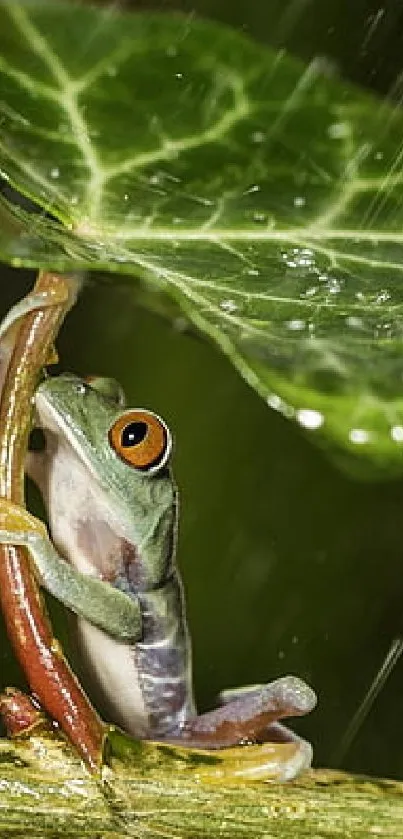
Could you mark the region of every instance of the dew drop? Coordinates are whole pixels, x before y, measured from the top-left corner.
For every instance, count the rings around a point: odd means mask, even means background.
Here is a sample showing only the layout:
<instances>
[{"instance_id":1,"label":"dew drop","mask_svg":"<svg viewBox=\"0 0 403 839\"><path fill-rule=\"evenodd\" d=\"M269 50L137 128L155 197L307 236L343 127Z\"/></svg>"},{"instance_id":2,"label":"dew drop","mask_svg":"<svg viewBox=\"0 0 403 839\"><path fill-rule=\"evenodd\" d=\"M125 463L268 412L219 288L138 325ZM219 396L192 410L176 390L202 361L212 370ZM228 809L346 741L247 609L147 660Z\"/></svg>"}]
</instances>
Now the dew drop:
<instances>
[{"instance_id":1,"label":"dew drop","mask_svg":"<svg viewBox=\"0 0 403 839\"><path fill-rule=\"evenodd\" d=\"M334 278L330 278L328 284L328 290L330 294L336 294L340 292L341 290L341 283L337 280Z\"/></svg>"},{"instance_id":2,"label":"dew drop","mask_svg":"<svg viewBox=\"0 0 403 839\"><path fill-rule=\"evenodd\" d=\"M297 207L301 207L305 206L306 202L306 198L302 196L295 196L293 200L294 206Z\"/></svg>"},{"instance_id":3,"label":"dew drop","mask_svg":"<svg viewBox=\"0 0 403 839\"><path fill-rule=\"evenodd\" d=\"M175 72L175 77L178 79L182 79L183 77L183 73L181 72L177 72L176 74Z\"/></svg>"},{"instance_id":4,"label":"dew drop","mask_svg":"<svg viewBox=\"0 0 403 839\"><path fill-rule=\"evenodd\" d=\"M267 404L272 408L277 411L281 411L282 403L283 405L283 400L278 395L273 393L267 397Z\"/></svg>"},{"instance_id":5,"label":"dew drop","mask_svg":"<svg viewBox=\"0 0 403 839\"><path fill-rule=\"evenodd\" d=\"M399 443L403 442L403 426L400 425L396 425L391 428L391 436L394 441Z\"/></svg>"},{"instance_id":6,"label":"dew drop","mask_svg":"<svg viewBox=\"0 0 403 839\"><path fill-rule=\"evenodd\" d=\"M304 427L311 430L315 430L321 427L324 421L324 417L322 413L313 409L302 409L297 411L296 416L299 423Z\"/></svg>"},{"instance_id":7,"label":"dew drop","mask_svg":"<svg viewBox=\"0 0 403 839\"><path fill-rule=\"evenodd\" d=\"M258 223L264 223L267 219L267 214L262 212L257 211L253 213L253 220Z\"/></svg>"},{"instance_id":8,"label":"dew drop","mask_svg":"<svg viewBox=\"0 0 403 839\"><path fill-rule=\"evenodd\" d=\"M255 131L251 136L252 142L256 143L257 144L264 142L266 138L266 136L264 132L260 131Z\"/></svg>"},{"instance_id":9,"label":"dew drop","mask_svg":"<svg viewBox=\"0 0 403 839\"><path fill-rule=\"evenodd\" d=\"M375 300L376 305L377 304L386 302L390 300L391 296L388 290L384 289L378 293L378 294Z\"/></svg>"},{"instance_id":10,"label":"dew drop","mask_svg":"<svg viewBox=\"0 0 403 839\"><path fill-rule=\"evenodd\" d=\"M291 418L294 414L294 410L292 406L287 403L277 394L271 393L267 398L267 402L268 406L277 411L281 413L287 418Z\"/></svg>"},{"instance_id":11,"label":"dew drop","mask_svg":"<svg viewBox=\"0 0 403 839\"><path fill-rule=\"evenodd\" d=\"M58 177L59 179L60 171L58 167L53 167L50 171L50 175L52 179L57 179Z\"/></svg>"},{"instance_id":12,"label":"dew drop","mask_svg":"<svg viewBox=\"0 0 403 839\"><path fill-rule=\"evenodd\" d=\"M346 322L348 326L354 329L359 329L363 327L363 322L361 318L354 316L350 316L346 317Z\"/></svg>"},{"instance_id":13,"label":"dew drop","mask_svg":"<svg viewBox=\"0 0 403 839\"><path fill-rule=\"evenodd\" d=\"M349 136L351 132L349 124L346 122L337 122L339 123L334 123L328 127L328 136L332 139L344 139Z\"/></svg>"},{"instance_id":14,"label":"dew drop","mask_svg":"<svg viewBox=\"0 0 403 839\"><path fill-rule=\"evenodd\" d=\"M228 300L223 300L220 304L220 308L225 311L229 313L231 313L237 311L238 307L234 300L230 299L226 299Z\"/></svg>"},{"instance_id":15,"label":"dew drop","mask_svg":"<svg viewBox=\"0 0 403 839\"><path fill-rule=\"evenodd\" d=\"M306 324L304 320L300 319L294 319L287 322L286 323L287 328L293 331L300 331L304 329Z\"/></svg>"},{"instance_id":16,"label":"dew drop","mask_svg":"<svg viewBox=\"0 0 403 839\"><path fill-rule=\"evenodd\" d=\"M370 438L369 433L365 429L359 428L352 428L349 433L349 437L350 441L356 444L364 444L368 442Z\"/></svg>"},{"instance_id":17,"label":"dew drop","mask_svg":"<svg viewBox=\"0 0 403 839\"><path fill-rule=\"evenodd\" d=\"M155 173L149 177L149 183L154 186L162 184L161 183L161 175L157 173Z\"/></svg>"}]
</instances>

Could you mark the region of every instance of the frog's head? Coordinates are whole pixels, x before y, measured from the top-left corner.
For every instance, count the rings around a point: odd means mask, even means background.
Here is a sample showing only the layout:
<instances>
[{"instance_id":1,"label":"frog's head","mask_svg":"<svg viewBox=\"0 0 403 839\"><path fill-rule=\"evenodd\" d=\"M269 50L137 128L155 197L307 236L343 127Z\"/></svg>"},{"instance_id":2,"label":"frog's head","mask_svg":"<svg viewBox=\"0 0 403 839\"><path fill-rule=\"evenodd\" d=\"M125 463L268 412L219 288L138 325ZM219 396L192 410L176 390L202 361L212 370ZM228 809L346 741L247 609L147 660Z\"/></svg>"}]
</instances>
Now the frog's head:
<instances>
[{"instance_id":1,"label":"frog's head","mask_svg":"<svg viewBox=\"0 0 403 839\"><path fill-rule=\"evenodd\" d=\"M171 435L165 422L153 412L143 409L122 409L122 389L111 380L97 379L85 381L71 374L48 378L40 384L35 397L35 406L39 426L44 430L47 441L47 461L50 469L59 470L59 482L68 480L73 471L82 474L79 492L83 494L83 506L89 494L85 486L92 487L91 497L101 498L98 508L113 512L113 520L119 518L124 536L144 553L143 560L155 570L156 579L169 564L175 539L176 511L176 492L169 465L172 443ZM48 508L53 498L47 498Z\"/></svg>"}]
</instances>

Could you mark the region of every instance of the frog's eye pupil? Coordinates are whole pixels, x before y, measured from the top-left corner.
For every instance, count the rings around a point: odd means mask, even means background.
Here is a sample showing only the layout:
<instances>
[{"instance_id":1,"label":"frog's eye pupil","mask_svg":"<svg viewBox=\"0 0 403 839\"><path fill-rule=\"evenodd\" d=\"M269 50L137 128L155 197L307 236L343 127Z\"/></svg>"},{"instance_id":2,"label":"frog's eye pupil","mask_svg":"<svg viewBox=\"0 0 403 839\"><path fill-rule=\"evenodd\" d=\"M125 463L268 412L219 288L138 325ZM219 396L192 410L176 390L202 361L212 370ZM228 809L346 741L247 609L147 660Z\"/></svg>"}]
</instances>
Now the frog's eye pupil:
<instances>
[{"instance_id":1,"label":"frog's eye pupil","mask_svg":"<svg viewBox=\"0 0 403 839\"><path fill-rule=\"evenodd\" d=\"M135 446L141 443L147 435L148 427L146 423L141 421L133 422L126 425L122 430L121 445L126 448Z\"/></svg>"}]
</instances>

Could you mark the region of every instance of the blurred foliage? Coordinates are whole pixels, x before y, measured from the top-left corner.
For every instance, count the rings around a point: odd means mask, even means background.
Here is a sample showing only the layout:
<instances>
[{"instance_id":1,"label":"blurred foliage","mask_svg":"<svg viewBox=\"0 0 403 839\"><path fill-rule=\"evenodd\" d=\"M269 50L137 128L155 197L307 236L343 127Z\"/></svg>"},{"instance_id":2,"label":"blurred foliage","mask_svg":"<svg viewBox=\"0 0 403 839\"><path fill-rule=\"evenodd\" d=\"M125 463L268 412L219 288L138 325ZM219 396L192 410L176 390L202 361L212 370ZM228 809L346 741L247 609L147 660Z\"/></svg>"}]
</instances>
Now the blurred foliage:
<instances>
[{"instance_id":1,"label":"blurred foliage","mask_svg":"<svg viewBox=\"0 0 403 839\"><path fill-rule=\"evenodd\" d=\"M403 7L398 3L382 4L376 0L298 0L268 0L264 2L245 0L120 0L119 6L135 10L147 11L151 9L166 11L178 10L226 23L245 32L255 39L267 45L286 49L307 61L318 55L328 58L344 77L380 93L394 95L400 99L400 81L403 22ZM110 0L103 0L103 5L108 5Z\"/></svg>"}]
</instances>

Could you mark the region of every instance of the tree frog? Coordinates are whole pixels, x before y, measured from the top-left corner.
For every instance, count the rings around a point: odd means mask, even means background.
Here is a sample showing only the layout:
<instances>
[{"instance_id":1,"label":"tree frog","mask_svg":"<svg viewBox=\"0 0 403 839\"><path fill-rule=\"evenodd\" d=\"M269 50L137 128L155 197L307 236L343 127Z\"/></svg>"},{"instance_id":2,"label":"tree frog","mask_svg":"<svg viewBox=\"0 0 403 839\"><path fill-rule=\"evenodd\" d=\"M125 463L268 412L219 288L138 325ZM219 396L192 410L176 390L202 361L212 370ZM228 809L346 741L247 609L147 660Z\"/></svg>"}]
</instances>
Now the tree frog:
<instances>
[{"instance_id":1,"label":"tree frog","mask_svg":"<svg viewBox=\"0 0 403 839\"><path fill-rule=\"evenodd\" d=\"M36 423L44 432L46 445L43 451L30 453L28 471L41 490L48 513L52 542L43 524L25 511L8 502L0 501L0 542L27 545L41 583L76 614L78 651L109 719L134 736L205 749L221 748L248 742L273 742L272 775L281 780L290 779L311 764L311 746L277 721L282 718L308 713L316 703L315 693L299 679L289 676L268 684L226 692L218 708L198 716L193 695L190 646L182 584L175 561L177 530L178 496L171 472L172 437L166 423L151 410L124 408L121 388L111 380L97 379L88 382L71 374L46 378L37 389L35 400Z\"/></svg>"}]
</instances>

